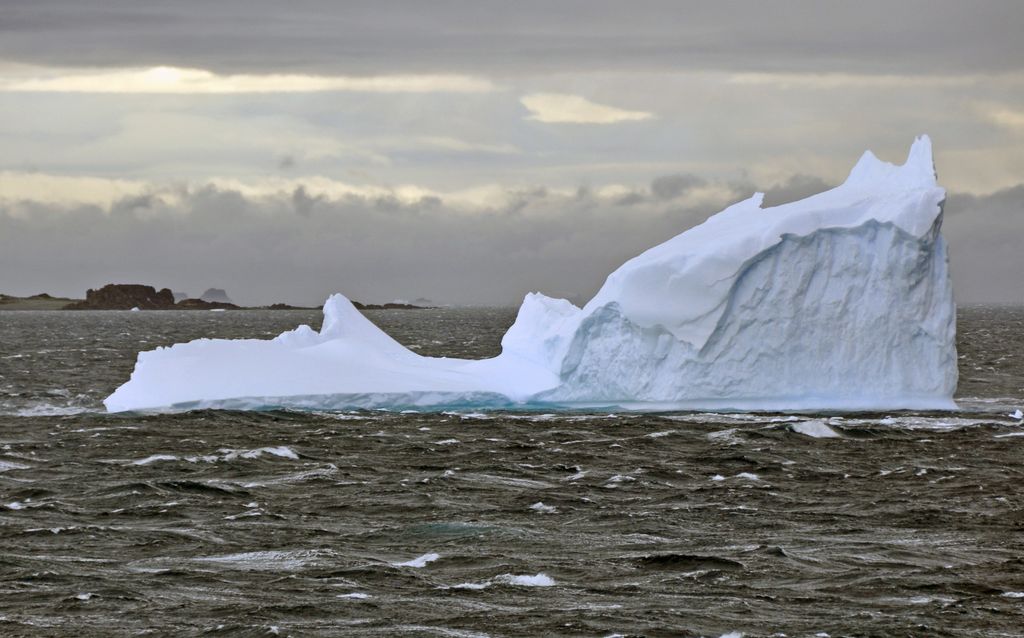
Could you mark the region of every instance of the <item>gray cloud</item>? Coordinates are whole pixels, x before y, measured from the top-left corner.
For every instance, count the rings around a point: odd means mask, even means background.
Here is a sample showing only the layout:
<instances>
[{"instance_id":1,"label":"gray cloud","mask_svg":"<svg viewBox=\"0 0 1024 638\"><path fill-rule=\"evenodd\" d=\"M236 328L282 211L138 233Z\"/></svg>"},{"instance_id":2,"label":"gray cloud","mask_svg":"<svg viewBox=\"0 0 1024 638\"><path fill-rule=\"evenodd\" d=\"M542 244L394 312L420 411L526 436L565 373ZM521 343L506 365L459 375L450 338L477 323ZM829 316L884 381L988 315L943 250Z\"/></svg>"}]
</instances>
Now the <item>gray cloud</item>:
<instances>
[{"instance_id":1,"label":"gray cloud","mask_svg":"<svg viewBox=\"0 0 1024 638\"><path fill-rule=\"evenodd\" d=\"M675 174L671 175L660 176L651 181L651 192L657 199L668 200L678 197L687 191L693 188L702 186L706 184L706 180L696 175L684 174Z\"/></svg>"},{"instance_id":2,"label":"gray cloud","mask_svg":"<svg viewBox=\"0 0 1024 638\"><path fill-rule=\"evenodd\" d=\"M1001 302L1024 303L1024 252L1021 248L1021 239L1024 235L1024 184L983 196L950 193L946 201L945 233L950 245L951 261L955 284L954 292L958 302Z\"/></svg>"},{"instance_id":3,"label":"gray cloud","mask_svg":"<svg viewBox=\"0 0 1024 638\"><path fill-rule=\"evenodd\" d=\"M312 212L314 206L324 200L323 196L310 196L304 185L300 185L293 190L292 195L292 204L296 213L302 216L309 216Z\"/></svg>"},{"instance_id":4,"label":"gray cloud","mask_svg":"<svg viewBox=\"0 0 1024 638\"><path fill-rule=\"evenodd\" d=\"M537 188L516 193L507 206L470 211L453 209L434 196L407 204L390 197L315 198L302 189L275 197L251 199L233 190L207 187L166 199L158 194L120 199L108 211L91 205L66 207L27 202L0 208L0 292L80 294L87 288L111 282L140 282L180 290L202 290L216 282L242 303L260 304L278 301L314 305L335 290L368 302L424 296L441 302L471 304L514 304L531 289L585 301L613 269L628 258L702 221L707 215L744 195L735 190L718 203L689 207L643 194L629 202L601 199L586 189L565 196ZM1018 247L1024 230L1024 184L986 196L950 194L947 205L946 234L950 243L956 294L959 302L1024 301L1024 253ZM800 175L767 190L781 201L825 186L822 181Z\"/></svg>"},{"instance_id":5,"label":"gray cloud","mask_svg":"<svg viewBox=\"0 0 1024 638\"><path fill-rule=\"evenodd\" d=\"M44 173L169 181L233 177L251 182L319 175L356 184L411 184L442 192L494 184L521 187L543 184L558 188L615 184L634 189L662 173L735 178L741 166L758 183L775 183L797 172L813 172L832 182L839 182L866 147L887 160L900 162L913 135L927 131L936 142L936 157L943 183L955 190L984 193L1018 183L1024 169L1019 136L991 119L988 109L1000 108L1013 115L1024 96L1024 83L990 78L968 84L886 78L881 86L856 79L849 84L768 82L737 82L722 74L595 73L521 77L505 83L510 90L476 94L372 94L158 95L0 93L0 170L23 171L30 165ZM530 120L516 97L521 93L571 90L600 102L657 113L657 119L606 125L547 124ZM289 167L278 159L290 156L296 165Z\"/></svg>"},{"instance_id":6,"label":"gray cloud","mask_svg":"<svg viewBox=\"0 0 1024 638\"><path fill-rule=\"evenodd\" d=\"M277 165L278 170L285 171L289 170L295 167L297 163L295 157L291 154L286 154L281 156L278 160Z\"/></svg>"},{"instance_id":7,"label":"gray cloud","mask_svg":"<svg viewBox=\"0 0 1024 638\"><path fill-rule=\"evenodd\" d=\"M194 0L155 4L120 0L53 0L6 4L0 26L0 59L51 65L123 65L126 59L137 65L174 64L228 71L305 71L353 73L467 71L501 74L531 71L692 69L840 71L875 73L953 73L1024 69L1023 13L1015 0L966 3L959 0L837 3L811 1L682 3L666 0L619 2L611 0L437 1L428 5L412 0L383 0L371 3L310 0L284 3L270 0L229 0L214 3Z\"/></svg>"},{"instance_id":8,"label":"gray cloud","mask_svg":"<svg viewBox=\"0 0 1024 638\"><path fill-rule=\"evenodd\" d=\"M144 282L180 290L201 290L215 282L222 283L235 299L251 304L279 301L314 304L335 290L368 301L423 297L454 303L513 304L531 289L561 296L591 295L608 272L630 256L702 220L711 210L642 203L625 209L589 194L553 195L541 189L517 193L506 207L468 211L451 209L432 196L408 205L389 197L315 200L302 189L285 196L249 200L236 191L208 188L196 190L170 207L158 196L119 200L107 212L95 206L62 207L26 202L0 210L0 290L11 293L45 290L55 294L81 294L85 289L110 282Z\"/></svg>"},{"instance_id":9,"label":"gray cloud","mask_svg":"<svg viewBox=\"0 0 1024 638\"><path fill-rule=\"evenodd\" d=\"M775 206L805 198L832 188L836 185L827 182L819 177L801 174L797 174L785 181L770 188L765 191L764 206Z\"/></svg>"}]
</instances>

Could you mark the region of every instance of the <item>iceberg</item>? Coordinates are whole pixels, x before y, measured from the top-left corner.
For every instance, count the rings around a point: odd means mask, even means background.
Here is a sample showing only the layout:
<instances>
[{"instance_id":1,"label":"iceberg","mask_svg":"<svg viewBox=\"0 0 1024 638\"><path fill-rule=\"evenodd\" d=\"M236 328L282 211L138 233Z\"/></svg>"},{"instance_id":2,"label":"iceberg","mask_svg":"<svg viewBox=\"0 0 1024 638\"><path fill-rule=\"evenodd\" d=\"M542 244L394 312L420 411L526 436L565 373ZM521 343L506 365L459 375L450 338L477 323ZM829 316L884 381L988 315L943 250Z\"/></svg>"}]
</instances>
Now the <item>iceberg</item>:
<instances>
[{"instance_id":1,"label":"iceberg","mask_svg":"<svg viewBox=\"0 0 1024 638\"><path fill-rule=\"evenodd\" d=\"M536 293L527 294L496 358L481 360L423 357L404 347L374 325L340 293L326 300L321 331L302 326L270 340L199 340L140 353L132 377L104 401L108 411L295 408L299 409L521 407L776 410L956 409L952 397L956 386L955 313L945 240L940 233L945 192L937 183L929 137L916 139L903 166L888 164L867 151L841 186L796 202L763 209L761 193L735 204L698 225L622 264L583 308Z\"/></svg>"}]
</instances>

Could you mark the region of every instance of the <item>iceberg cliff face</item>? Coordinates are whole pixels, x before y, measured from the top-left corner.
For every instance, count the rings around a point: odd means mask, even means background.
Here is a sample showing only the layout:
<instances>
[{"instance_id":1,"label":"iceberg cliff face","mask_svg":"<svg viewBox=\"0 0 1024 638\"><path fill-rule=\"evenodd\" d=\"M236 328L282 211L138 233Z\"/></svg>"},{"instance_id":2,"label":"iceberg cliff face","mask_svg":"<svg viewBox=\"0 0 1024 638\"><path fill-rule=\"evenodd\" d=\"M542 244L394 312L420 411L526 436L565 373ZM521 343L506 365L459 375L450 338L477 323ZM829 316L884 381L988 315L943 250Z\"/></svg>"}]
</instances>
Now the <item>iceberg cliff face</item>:
<instances>
[{"instance_id":1,"label":"iceberg cliff face","mask_svg":"<svg viewBox=\"0 0 1024 638\"><path fill-rule=\"evenodd\" d=\"M140 354L133 377L106 400L108 410L208 407L250 408L283 407L329 408L554 405L619 405L625 407L743 409L950 409L956 384L955 313L945 243L940 233L944 190L937 185L928 137L917 139L904 166L886 164L867 152L842 186L797 202L763 210L760 194L732 206L703 223L632 259L611 274L595 297L582 308L535 293L527 296L497 358L480 361L422 357L400 345L369 322L340 294L325 303L323 329L317 333L304 326L271 340L200 340Z\"/></svg>"}]
</instances>

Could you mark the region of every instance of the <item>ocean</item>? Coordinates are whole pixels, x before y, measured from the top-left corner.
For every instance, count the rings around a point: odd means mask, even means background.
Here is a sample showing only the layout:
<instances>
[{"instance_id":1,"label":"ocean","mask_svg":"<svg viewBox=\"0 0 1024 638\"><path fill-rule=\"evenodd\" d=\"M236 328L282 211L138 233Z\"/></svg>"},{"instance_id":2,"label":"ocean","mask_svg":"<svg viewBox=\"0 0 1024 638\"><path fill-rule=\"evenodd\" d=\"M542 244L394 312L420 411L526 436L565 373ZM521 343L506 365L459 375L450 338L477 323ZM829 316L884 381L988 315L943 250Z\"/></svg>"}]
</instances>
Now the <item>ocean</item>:
<instances>
[{"instance_id":1,"label":"ocean","mask_svg":"<svg viewBox=\"0 0 1024 638\"><path fill-rule=\"evenodd\" d=\"M201 337L270 338L303 322L319 328L317 311L0 312L0 636L119 636L164 635L256 636L1024 636L1024 424L1014 413L1024 407L1024 307L970 305L959 310L960 411L835 414L565 412L195 412L161 415L105 414L100 401L130 375L138 351ZM515 313L511 308L367 311L382 328L422 355L492 357Z\"/></svg>"}]
</instances>

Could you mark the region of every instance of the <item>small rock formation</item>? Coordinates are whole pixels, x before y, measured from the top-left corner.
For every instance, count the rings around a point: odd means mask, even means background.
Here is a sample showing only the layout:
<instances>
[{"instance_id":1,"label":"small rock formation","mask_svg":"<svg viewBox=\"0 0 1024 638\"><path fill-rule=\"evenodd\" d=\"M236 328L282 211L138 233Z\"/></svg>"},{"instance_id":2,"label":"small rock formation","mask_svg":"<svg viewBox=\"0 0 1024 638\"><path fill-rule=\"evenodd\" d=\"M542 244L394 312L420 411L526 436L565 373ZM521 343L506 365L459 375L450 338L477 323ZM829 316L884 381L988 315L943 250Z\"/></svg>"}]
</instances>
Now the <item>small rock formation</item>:
<instances>
[{"instance_id":1,"label":"small rock formation","mask_svg":"<svg viewBox=\"0 0 1024 638\"><path fill-rule=\"evenodd\" d=\"M358 310L410 310L431 309L427 306L412 305L407 303L391 302L381 304L365 304L357 301L352 303Z\"/></svg>"},{"instance_id":2,"label":"small rock formation","mask_svg":"<svg viewBox=\"0 0 1024 638\"><path fill-rule=\"evenodd\" d=\"M225 289L209 288L199 297L200 300L208 302L231 304L233 303L226 293Z\"/></svg>"},{"instance_id":3,"label":"small rock formation","mask_svg":"<svg viewBox=\"0 0 1024 638\"><path fill-rule=\"evenodd\" d=\"M64 308L70 310L129 310L135 307L147 310L170 309L175 307L173 292L165 287L158 292L153 286L134 284L109 284L97 290L90 289L86 291L86 300L69 304Z\"/></svg>"},{"instance_id":4,"label":"small rock formation","mask_svg":"<svg viewBox=\"0 0 1024 638\"><path fill-rule=\"evenodd\" d=\"M5 294L0 294L0 310L61 310L65 305L81 300L62 297L55 297L46 293L41 293L25 297L18 297Z\"/></svg>"},{"instance_id":5,"label":"small rock formation","mask_svg":"<svg viewBox=\"0 0 1024 638\"><path fill-rule=\"evenodd\" d=\"M231 309L239 309L237 305L230 303L208 301L201 299L185 299L176 303L176 308L180 309L191 310Z\"/></svg>"}]
</instances>

